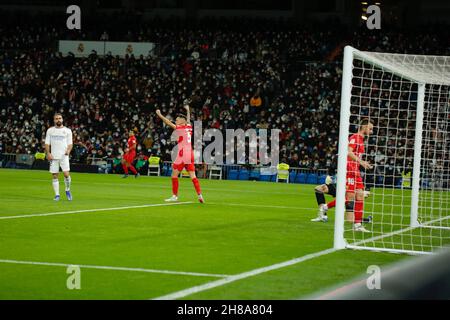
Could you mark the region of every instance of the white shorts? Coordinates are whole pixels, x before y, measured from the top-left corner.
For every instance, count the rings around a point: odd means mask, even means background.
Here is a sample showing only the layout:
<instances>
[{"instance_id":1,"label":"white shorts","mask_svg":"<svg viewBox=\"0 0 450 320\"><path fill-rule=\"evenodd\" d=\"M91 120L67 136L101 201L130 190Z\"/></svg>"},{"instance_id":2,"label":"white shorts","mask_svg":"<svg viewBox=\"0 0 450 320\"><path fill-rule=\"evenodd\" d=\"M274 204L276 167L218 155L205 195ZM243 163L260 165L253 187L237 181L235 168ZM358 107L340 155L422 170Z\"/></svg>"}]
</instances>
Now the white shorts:
<instances>
[{"instance_id":1,"label":"white shorts","mask_svg":"<svg viewBox=\"0 0 450 320\"><path fill-rule=\"evenodd\" d=\"M70 167L69 158L68 156L65 156L61 159L54 159L50 161L50 173L59 173L59 169L61 166L61 169L63 172L68 171L70 171Z\"/></svg>"}]
</instances>

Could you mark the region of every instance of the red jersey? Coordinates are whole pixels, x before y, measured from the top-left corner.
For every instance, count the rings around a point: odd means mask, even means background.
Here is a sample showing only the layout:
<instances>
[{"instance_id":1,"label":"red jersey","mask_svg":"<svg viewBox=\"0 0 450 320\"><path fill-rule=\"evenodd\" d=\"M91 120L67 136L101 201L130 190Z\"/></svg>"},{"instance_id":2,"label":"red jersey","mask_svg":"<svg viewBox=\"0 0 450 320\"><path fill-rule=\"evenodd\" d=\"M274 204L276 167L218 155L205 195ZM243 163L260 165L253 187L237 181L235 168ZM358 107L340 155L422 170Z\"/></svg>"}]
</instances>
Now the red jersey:
<instances>
[{"instance_id":1,"label":"red jersey","mask_svg":"<svg viewBox=\"0 0 450 320\"><path fill-rule=\"evenodd\" d=\"M364 148L364 138L361 134L357 133L350 136L349 141L349 145L352 149L354 154L360 159L364 153L365 149ZM352 160L349 156L347 160L348 162L348 166L357 169L359 169L359 163L353 160Z\"/></svg>"},{"instance_id":2,"label":"red jersey","mask_svg":"<svg viewBox=\"0 0 450 320\"><path fill-rule=\"evenodd\" d=\"M175 130L177 130L178 140L178 144L183 144L183 146L188 144L191 145L192 135L192 126L189 124L185 124L187 125L177 125Z\"/></svg>"},{"instance_id":3,"label":"red jersey","mask_svg":"<svg viewBox=\"0 0 450 320\"><path fill-rule=\"evenodd\" d=\"M129 138L127 144L128 144L128 148L131 150L128 152L134 152L137 150L134 148L132 149L133 146L136 146L137 142L137 140L135 136L134 135L130 137Z\"/></svg>"},{"instance_id":4,"label":"red jersey","mask_svg":"<svg viewBox=\"0 0 450 320\"><path fill-rule=\"evenodd\" d=\"M186 152L185 156L193 159L192 144L191 146L192 140L192 126L191 124L188 124L184 125L177 125L175 131L176 129L176 133L178 136L178 148L179 152L178 155L179 157L183 157L184 152L182 151L186 150ZM188 161L192 161L194 160L190 160ZM191 155L191 157L188 156Z\"/></svg>"}]
</instances>

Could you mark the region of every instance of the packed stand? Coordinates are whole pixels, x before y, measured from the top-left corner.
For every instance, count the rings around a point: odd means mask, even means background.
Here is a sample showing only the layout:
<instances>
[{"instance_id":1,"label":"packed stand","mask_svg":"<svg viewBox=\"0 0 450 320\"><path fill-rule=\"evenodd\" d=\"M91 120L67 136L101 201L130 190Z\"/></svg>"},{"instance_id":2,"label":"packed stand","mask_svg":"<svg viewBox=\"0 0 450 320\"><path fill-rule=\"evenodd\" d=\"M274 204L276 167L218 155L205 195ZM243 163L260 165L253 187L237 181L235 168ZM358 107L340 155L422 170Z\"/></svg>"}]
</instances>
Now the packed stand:
<instances>
[{"instance_id":1,"label":"packed stand","mask_svg":"<svg viewBox=\"0 0 450 320\"><path fill-rule=\"evenodd\" d=\"M409 41L412 35L375 32L368 37L366 32L352 33L339 26L331 29L327 24L304 27L281 21L274 23L261 20L211 19L193 22L155 20L147 23L140 22L138 17L129 16L125 19L116 17L98 21L95 28L89 28L91 21L87 21L81 32L54 27L61 21L46 16L47 23L36 29L30 24L32 20L24 18L23 25L7 19L0 33L0 153L33 153L43 150L43 141L46 128L52 125L52 116L56 111L64 113L66 123L74 132L74 161L86 162L91 158L120 158L124 150L129 129L136 130L139 143L137 150L141 157L155 155L169 161L173 144L170 140L171 131L155 115L156 108L173 117L182 110L182 102L190 98L194 120L202 121L202 127L219 129L254 128L281 129L280 142L280 160L286 160L291 166L317 169L330 167L337 152L341 79L341 57L329 62L331 53L344 43L366 50L421 53L448 53L448 45L425 31L414 34L414 42ZM111 56L100 57L94 53L87 58L76 58L57 53L57 39L148 41L156 43L156 49L152 56L120 58ZM445 28L440 30L439 37L448 33Z\"/></svg>"}]
</instances>

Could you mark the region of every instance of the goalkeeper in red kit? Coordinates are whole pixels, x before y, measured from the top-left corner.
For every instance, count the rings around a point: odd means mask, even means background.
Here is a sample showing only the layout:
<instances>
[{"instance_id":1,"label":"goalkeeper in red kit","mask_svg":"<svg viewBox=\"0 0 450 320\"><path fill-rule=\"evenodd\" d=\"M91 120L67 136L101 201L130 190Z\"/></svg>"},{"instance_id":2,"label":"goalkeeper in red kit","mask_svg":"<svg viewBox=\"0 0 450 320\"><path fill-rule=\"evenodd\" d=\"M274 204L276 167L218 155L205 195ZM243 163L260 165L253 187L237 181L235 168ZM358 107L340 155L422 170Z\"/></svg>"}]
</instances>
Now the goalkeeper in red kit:
<instances>
[{"instance_id":1,"label":"goalkeeper in red kit","mask_svg":"<svg viewBox=\"0 0 450 320\"><path fill-rule=\"evenodd\" d=\"M354 202L354 209L353 207L354 214L353 218L354 228L353 226L354 231L365 232L369 232L362 224L363 219L364 197L364 185L360 171L360 166L366 169L371 169L374 167L368 162L361 159L365 151L364 144L364 138L367 137L373 133L373 123L367 118L363 118L360 123L358 132L350 136L349 140L347 164L346 185L346 200L350 202Z\"/></svg>"},{"instance_id":2,"label":"goalkeeper in red kit","mask_svg":"<svg viewBox=\"0 0 450 320\"><path fill-rule=\"evenodd\" d=\"M136 179L140 175L137 171L133 165L133 163L136 157L136 150L137 142L134 131L130 129L129 134L129 138L127 142L127 147L123 156L122 163L122 167L124 171L124 175L123 178L127 178L128 176L128 169L130 169L135 176Z\"/></svg>"},{"instance_id":3,"label":"goalkeeper in red kit","mask_svg":"<svg viewBox=\"0 0 450 320\"><path fill-rule=\"evenodd\" d=\"M179 183L178 178L180 173L184 168L187 170L195 188L200 203L205 203L201 191L199 181L195 174L194 155L191 143L192 143L192 126L190 122L190 112L189 105L185 105L186 115L179 114L176 119L175 124L161 114L160 110L156 110L156 114L162 119L165 124L174 129L178 139L178 145L177 156L172 166L172 197L165 200L168 202L178 201L178 193Z\"/></svg>"}]
</instances>

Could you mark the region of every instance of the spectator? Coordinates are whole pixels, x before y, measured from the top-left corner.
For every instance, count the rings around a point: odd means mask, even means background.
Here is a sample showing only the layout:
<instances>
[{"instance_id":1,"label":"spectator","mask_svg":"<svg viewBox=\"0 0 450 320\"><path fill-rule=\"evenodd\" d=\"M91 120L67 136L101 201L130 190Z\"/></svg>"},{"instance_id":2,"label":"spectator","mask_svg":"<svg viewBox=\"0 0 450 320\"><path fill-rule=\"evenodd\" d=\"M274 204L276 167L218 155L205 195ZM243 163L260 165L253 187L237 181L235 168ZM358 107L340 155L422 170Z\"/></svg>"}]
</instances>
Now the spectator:
<instances>
[{"instance_id":1,"label":"spectator","mask_svg":"<svg viewBox=\"0 0 450 320\"><path fill-rule=\"evenodd\" d=\"M128 130L137 128L140 151L146 156L153 152L170 161L170 130L152 116L157 107L164 113L174 115L180 111L185 99L191 99L193 117L202 121L203 128L215 128L222 130L233 128L281 129L280 144L280 158L290 159L295 166L314 168L328 168L337 150L342 56L337 55L337 62L325 62L325 58L343 41L363 50L441 54L448 52L447 44L437 39L447 39L449 27L436 29L429 27L400 33L394 30L378 33L361 30L352 34L339 25L331 29L325 25L309 28L293 24L252 19L242 19L238 21L208 19L190 27L172 19L165 21L156 19L145 23L131 14L124 17L99 17L93 21L87 20L85 30L103 30L102 34L72 31L56 28L60 18L52 15L41 15L32 19L26 15L10 15L0 12L2 30L0 36L0 148L2 152L33 154L43 150L43 133L51 123L52 114L57 111L65 115L67 124L74 132L74 161L85 162L92 157L120 157L123 152ZM63 56L52 48L55 41L62 38L79 40L146 41L162 44L158 49L159 57L146 56L136 57L132 55L122 58L109 55L102 57L93 52L89 57L76 59L73 55ZM406 153L396 157L410 159L413 127L406 130L384 132L388 137L385 141L390 148L370 154L371 159L378 162L387 157L394 157L397 144L401 143ZM370 110L369 101L374 104L378 101L371 96L380 90L378 82L363 84L370 89L359 92L366 112ZM386 98L380 104L380 117L414 117L413 112L402 114L402 105L397 108L385 105ZM395 173L406 164L393 163ZM380 130L388 124L384 122L379 124ZM17 19L26 22L17 26Z\"/></svg>"}]
</instances>

